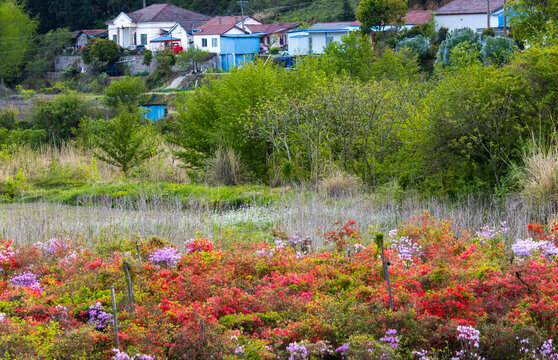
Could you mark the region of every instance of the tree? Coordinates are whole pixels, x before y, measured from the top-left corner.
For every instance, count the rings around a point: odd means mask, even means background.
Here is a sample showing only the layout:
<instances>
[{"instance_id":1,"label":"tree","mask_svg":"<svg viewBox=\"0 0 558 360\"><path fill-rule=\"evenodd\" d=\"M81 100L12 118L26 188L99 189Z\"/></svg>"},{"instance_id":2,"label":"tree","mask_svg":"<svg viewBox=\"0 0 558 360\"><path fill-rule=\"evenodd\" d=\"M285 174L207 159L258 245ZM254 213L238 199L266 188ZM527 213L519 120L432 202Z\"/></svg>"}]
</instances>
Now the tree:
<instances>
[{"instance_id":1,"label":"tree","mask_svg":"<svg viewBox=\"0 0 558 360\"><path fill-rule=\"evenodd\" d=\"M349 2L349 0L342 0L342 11L340 16L338 20L341 21L354 21L355 17L355 15L354 11Z\"/></svg>"},{"instance_id":2,"label":"tree","mask_svg":"<svg viewBox=\"0 0 558 360\"><path fill-rule=\"evenodd\" d=\"M59 144L64 141L73 137L73 133L79 126L81 120L88 115L94 115L96 110L92 104L79 95L74 93L69 93L58 95L53 101L40 101L35 104L32 111L31 118L33 124L36 128L46 130L51 141Z\"/></svg>"},{"instance_id":3,"label":"tree","mask_svg":"<svg viewBox=\"0 0 558 360\"><path fill-rule=\"evenodd\" d=\"M356 16L361 24L361 30L366 34L370 33L371 29L378 30L382 30L382 27L394 23L397 25L404 25L404 18L408 12L407 3L405 0L362 0L358 7Z\"/></svg>"},{"instance_id":4,"label":"tree","mask_svg":"<svg viewBox=\"0 0 558 360\"><path fill-rule=\"evenodd\" d=\"M198 63L206 60L209 54L209 52L203 50L195 46L189 46L187 50L180 53L176 56L176 63L183 69L192 68L194 72L198 72Z\"/></svg>"},{"instance_id":5,"label":"tree","mask_svg":"<svg viewBox=\"0 0 558 360\"><path fill-rule=\"evenodd\" d=\"M0 0L0 84L3 85L4 81L13 82L19 75L26 56L33 43L32 40L35 34L37 26L37 21L31 18L26 14L22 5L16 0Z\"/></svg>"},{"instance_id":6,"label":"tree","mask_svg":"<svg viewBox=\"0 0 558 360\"><path fill-rule=\"evenodd\" d=\"M509 19L510 26L515 39L520 41L531 40L544 37L547 33L553 22L555 23L558 19L558 2L554 0L545 1L535 0L511 0L507 6L507 15Z\"/></svg>"},{"instance_id":7,"label":"tree","mask_svg":"<svg viewBox=\"0 0 558 360\"><path fill-rule=\"evenodd\" d=\"M100 123L98 131L91 134L91 140L95 148L94 151L95 156L109 164L116 166L125 174L134 167L140 165L158 152L157 145L152 125L140 123L142 116L139 110L129 111L126 107L121 107L120 112L118 116L108 121Z\"/></svg>"},{"instance_id":8,"label":"tree","mask_svg":"<svg viewBox=\"0 0 558 360\"><path fill-rule=\"evenodd\" d=\"M120 81L112 82L109 87L105 90L104 99L105 104L114 109L116 109L120 106L126 106L129 112L136 108L142 100L144 100L147 90L142 79L137 77L133 78L129 77L123 77Z\"/></svg>"},{"instance_id":9,"label":"tree","mask_svg":"<svg viewBox=\"0 0 558 360\"><path fill-rule=\"evenodd\" d=\"M96 38L91 38L88 42L82 51L82 56L84 63L88 64L92 63L96 61L102 63L106 65L114 64L119 56L119 48L117 44L113 41L108 39Z\"/></svg>"}]
</instances>

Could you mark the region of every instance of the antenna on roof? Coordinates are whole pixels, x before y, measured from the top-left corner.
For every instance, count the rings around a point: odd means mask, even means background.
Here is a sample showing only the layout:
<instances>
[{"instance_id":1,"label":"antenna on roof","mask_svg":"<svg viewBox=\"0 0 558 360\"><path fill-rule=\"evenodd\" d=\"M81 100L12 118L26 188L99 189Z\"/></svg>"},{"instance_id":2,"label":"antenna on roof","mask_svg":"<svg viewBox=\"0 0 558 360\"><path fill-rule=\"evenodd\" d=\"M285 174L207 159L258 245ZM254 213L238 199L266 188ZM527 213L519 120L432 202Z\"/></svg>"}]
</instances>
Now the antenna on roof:
<instances>
[{"instance_id":1,"label":"antenna on roof","mask_svg":"<svg viewBox=\"0 0 558 360\"><path fill-rule=\"evenodd\" d=\"M244 21L244 15L243 8L244 10L244 5L248 3L248 1L246 0L238 0L237 3L238 4L240 5L241 9L241 15L242 29L245 30Z\"/></svg>"},{"instance_id":2,"label":"antenna on roof","mask_svg":"<svg viewBox=\"0 0 558 360\"><path fill-rule=\"evenodd\" d=\"M143 0L143 8L147 7L146 6L146 0Z\"/></svg>"}]
</instances>

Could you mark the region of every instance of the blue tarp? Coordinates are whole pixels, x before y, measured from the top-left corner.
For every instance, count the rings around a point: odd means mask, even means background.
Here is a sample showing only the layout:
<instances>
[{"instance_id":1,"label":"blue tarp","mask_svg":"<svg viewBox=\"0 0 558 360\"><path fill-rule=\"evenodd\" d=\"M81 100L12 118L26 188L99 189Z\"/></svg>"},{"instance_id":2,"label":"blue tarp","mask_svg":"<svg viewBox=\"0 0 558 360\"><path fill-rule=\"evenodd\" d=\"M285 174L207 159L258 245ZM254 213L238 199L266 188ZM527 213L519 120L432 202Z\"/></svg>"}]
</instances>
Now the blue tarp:
<instances>
[{"instance_id":1,"label":"blue tarp","mask_svg":"<svg viewBox=\"0 0 558 360\"><path fill-rule=\"evenodd\" d=\"M176 41L180 41L180 39L179 38L175 38L168 36L162 36L157 38L156 38L150 41L151 42L167 42Z\"/></svg>"}]
</instances>

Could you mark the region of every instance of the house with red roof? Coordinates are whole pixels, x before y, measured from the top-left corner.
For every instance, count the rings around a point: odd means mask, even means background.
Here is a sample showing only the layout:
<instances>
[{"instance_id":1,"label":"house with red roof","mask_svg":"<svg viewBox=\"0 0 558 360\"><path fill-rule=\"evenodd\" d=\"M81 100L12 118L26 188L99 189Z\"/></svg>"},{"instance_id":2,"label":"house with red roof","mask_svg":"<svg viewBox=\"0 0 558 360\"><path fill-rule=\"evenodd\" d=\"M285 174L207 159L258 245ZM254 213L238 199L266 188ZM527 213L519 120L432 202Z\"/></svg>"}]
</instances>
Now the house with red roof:
<instances>
[{"instance_id":1,"label":"house with red roof","mask_svg":"<svg viewBox=\"0 0 558 360\"><path fill-rule=\"evenodd\" d=\"M201 25L210 19L211 17L198 13L170 4L154 4L130 13L121 13L112 20L107 22L108 28L108 37L113 40L121 47L125 48L131 45L143 45L152 50L159 50L167 44L179 44L184 47L187 47L182 42L188 42L186 33L183 38L169 36L169 31L178 23L185 29L192 29Z\"/></svg>"},{"instance_id":2,"label":"house with red roof","mask_svg":"<svg viewBox=\"0 0 558 360\"><path fill-rule=\"evenodd\" d=\"M491 0L487 2L486 0L455 0L451 2L435 11L435 20L438 27L446 27L450 30L461 28L469 28L479 32L488 27L499 27L497 11L503 8L505 0Z\"/></svg>"}]
</instances>

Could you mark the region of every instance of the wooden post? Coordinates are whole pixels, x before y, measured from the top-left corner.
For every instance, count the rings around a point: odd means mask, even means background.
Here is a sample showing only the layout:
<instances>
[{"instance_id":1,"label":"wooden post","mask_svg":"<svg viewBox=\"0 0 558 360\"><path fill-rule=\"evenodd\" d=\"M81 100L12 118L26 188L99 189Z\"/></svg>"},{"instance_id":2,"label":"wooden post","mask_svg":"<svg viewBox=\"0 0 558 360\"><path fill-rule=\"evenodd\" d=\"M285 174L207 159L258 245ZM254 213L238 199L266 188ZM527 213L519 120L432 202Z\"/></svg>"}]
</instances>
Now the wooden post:
<instances>
[{"instance_id":1,"label":"wooden post","mask_svg":"<svg viewBox=\"0 0 558 360\"><path fill-rule=\"evenodd\" d=\"M384 236L382 233L380 233L376 235L376 242L381 248L382 267L383 267L384 278L386 279L389 299L389 304L390 310L393 310L393 302L391 286L389 275L389 268L388 270L389 263L385 258L384 248L384 244L383 240Z\"/></svg>"},{"instance_id":2,"label":"wooden post","mask_svg":"<svg viewBox=\"0 0 558 360\"><path fill-rule=\"evenodd\" d=\"M115 335L115 345L116 349L119 349L118 329L117 318L116 302L115 299L114 286L111 286L112 308L113 306L113 323Z\"/></svg>"},{"instance_id":3,"label":"wooden post","mask_svg":"<svg viewBox=\"0 0 558 360\"><path fill-rule=\"evenodd\" d=\"M133 288L130 274L129 269L130 271L130 266L127 262L123 262L123 268L125 273L127 286L128 295L128 299L130 311L132 314L135 310L135 300Z\"/></svg>"},{"instance_id":4,"label":"wooden post","mask_svg":"<svg viewBox=\"0 0 558 360\"><path fill-rule=\"evenodd\" d=\"M142 261L139 245L137 241L136 242L136 248L138 256L138 260L139 260L141 264L142 262Z\"/></svg>"}]
</instances>

